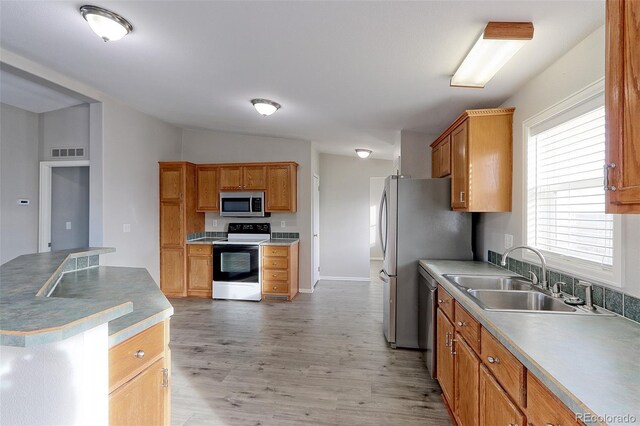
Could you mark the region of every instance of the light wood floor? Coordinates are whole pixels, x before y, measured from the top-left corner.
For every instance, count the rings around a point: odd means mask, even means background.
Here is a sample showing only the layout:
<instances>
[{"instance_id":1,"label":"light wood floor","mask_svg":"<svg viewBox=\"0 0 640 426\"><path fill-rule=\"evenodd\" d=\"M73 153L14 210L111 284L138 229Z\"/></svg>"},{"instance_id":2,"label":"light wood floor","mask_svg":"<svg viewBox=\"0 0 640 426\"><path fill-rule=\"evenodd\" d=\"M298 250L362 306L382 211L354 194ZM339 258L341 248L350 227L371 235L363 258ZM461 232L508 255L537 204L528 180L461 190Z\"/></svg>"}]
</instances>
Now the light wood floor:
<instances>
[{"instance_id":1,"label":"light wood floor","mask_svg":"<svg viewBox=\"0 0 640 426\"><path fill-rule=\"evenodd\" d=\"M310 424L333 425L450 425L448 415L441 401L439 387L429 376L419 351L388 349L382 333L382 296L381 285L375 278L372 283L320 281L313 294L299 294L293 302L242 302L193 299L171 299L176 312L171 322L172 376L172 425L291 425Z\"/></svg>"}]
</instances>

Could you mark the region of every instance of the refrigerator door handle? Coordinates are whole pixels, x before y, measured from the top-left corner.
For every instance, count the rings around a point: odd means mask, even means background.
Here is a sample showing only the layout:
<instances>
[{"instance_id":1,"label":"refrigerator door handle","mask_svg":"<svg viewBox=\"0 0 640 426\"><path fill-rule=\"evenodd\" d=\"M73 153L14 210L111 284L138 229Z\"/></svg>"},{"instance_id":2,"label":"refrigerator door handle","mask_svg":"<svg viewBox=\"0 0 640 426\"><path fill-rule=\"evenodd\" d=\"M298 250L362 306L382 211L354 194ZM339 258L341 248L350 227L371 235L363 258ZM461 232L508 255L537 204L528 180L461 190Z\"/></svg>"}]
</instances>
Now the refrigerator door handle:
<instances>
[{"instance_id":1,"label":"refrigerator door handle","mask_svg":"<svg viewBox=\"0 0 640 426\"><path fill-rule=\"evenodd\" d=\"M380 203L378 223L378 227L380 242L383 254L383 258L386 257L386 241L383 234L383 214L384 208L387 203L387 199L386 188L383 192ZM388 225L387 222L385 225L385 231ZM384 219L386 220L386 216Z\"/></svg>"},{"instance_id":2,"label":"refrigerator door handle","mask_svg":"<svg viewBox=\"0 0 640 426\"><path fill-rule=\"evenodd\" d=\"M384 269L381 269L379 273L379 278L385 283L389 283L389 279L388 275L384 272Z\"/></svg>"}]
</instances>

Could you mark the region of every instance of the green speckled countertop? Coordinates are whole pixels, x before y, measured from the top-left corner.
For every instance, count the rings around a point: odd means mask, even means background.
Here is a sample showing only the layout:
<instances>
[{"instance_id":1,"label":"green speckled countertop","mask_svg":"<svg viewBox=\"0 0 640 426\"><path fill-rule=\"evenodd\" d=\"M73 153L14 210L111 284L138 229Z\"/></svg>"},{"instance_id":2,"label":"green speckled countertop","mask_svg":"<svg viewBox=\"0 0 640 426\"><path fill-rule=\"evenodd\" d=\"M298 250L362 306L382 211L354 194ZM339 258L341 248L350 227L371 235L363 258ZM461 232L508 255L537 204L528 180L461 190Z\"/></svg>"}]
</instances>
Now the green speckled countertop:
<instances>
[{"instance_id":1,"label":"green speckled countertop","mask_svg":"<svg viewBox=\"0 0 640 426\"><path fill-rule=\"evenodd\" d=\"M482 262L421 260L420 264L468 311L507 348L511 351L521 363L575 413L591 412L599 416L632 415L640 422L640 326L632 321L616 316L599 316L546 313L505 312L485 311L476 304L471 297L445 279L443 274L465 274L514 276L513 272ZM618 424L614 421L608 424Z\"/></svg>"},{"instance_id":2,"label":"green speckled countertop","mask_svg":"<svg viewBox=\"0 0 640 426\"><path fill-rule=\"evenodd\" d=\"M112 346L172 315L173 309L147 271L141 268L96 267L65 273L49 297L35 295L43 289L53 287L55 277L60 273L65 262L69 258L109 253L115 250L106 248L89 248L77 250L69 250L20 256L0 266L0 344L7 346L34 346L62 340L109 321L109 345Z\"/></svg>"}]
</instances>

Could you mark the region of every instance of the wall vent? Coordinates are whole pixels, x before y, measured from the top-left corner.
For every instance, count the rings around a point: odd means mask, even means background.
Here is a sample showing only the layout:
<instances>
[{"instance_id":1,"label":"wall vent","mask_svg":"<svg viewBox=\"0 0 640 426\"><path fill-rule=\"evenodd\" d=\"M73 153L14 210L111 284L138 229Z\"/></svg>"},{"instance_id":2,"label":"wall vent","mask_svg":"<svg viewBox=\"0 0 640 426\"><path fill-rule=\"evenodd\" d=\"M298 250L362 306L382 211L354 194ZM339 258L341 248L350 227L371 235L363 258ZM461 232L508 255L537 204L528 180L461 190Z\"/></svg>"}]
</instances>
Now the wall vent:
<instances>
[{"instance_id":1,"label":"wall vent","mask_svg":"<svg viewBox=\"0 0 640 426\"><path fill-rule=\"evenodd\" d=\"M85 157L84 148L53 148L51 151L52 158L81 158Z\"/></svg>"}]
</instances>

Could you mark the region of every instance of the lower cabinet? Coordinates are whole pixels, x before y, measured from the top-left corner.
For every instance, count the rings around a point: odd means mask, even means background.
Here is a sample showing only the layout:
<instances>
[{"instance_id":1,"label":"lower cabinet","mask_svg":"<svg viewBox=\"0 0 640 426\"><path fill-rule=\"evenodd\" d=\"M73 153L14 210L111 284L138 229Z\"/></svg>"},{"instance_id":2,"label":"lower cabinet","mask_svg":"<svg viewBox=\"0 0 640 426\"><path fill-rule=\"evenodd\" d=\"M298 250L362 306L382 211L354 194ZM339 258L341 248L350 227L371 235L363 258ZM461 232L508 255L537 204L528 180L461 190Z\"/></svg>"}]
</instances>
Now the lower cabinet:
<instances>
[{"instance_id":1,"label":"lower cabinet","mask_svg":"<svg viewBox=\"0 0 640 426\"><path fill-rule=\"evenodd\" d=\"M456 370L455 389L455 412L459 426L467 426L478 425L479 411L479 400L478 396L479 384L480 360L459 332L455 341Z\"/></svg>"},{"instance_id":2,"label":"lower cabinet","mask_svg":"<svg viewBox=\"0 0 640 426\"><path fill-rule=\"evenodd\" d=\"M297 295L299 286L298 279L298 249L299 243L296 242L291 245L274 245L266 244L261 246L262 254L262 293L264 297L286 297L288 301L292 299Z\"/></svg>"},{"instance_id":3,"label":"lower cabinet","mask_svg":"<svg viewBox=\"0 0 640 426\"><path fill-rule=\"evenodd\" d=\"M133 336L109 350L109 423L114 426L127 425L168 425L170 421L170 389L169 385L170 375L169 325L168 320L157 324Z\"/></svg>"},{"instance_id":4,"label":"lower cabinet","mask_svg":"<svg viewBox=\"0 0 640 426\"><path fill-rule=\"evenodd\" d=\"M454 387L455 363L452 345L452 341L454 334L454 326L449 320L440 308L437 309L437 343L436 352L437 378L451 410L455 410L454 399Z\"/></svg>"},{"instance_id":5,"label":"lower cabinet","mask_svg":"<svg viewBox=\"0 0 640 426\"><path fill-rule=\"evenodd\" d=\"M212 282L213 266L212 245L192 244L187 244L188 257L187 268L187 295L191 297L195 297L212 298Z\"/></svg>"},{"instance_id":6,"label":"lower cabinet","mask_svg":"<svg viewBox=\"0 0 640 426\"><path fill-rule=\"evenodd\" d=\"M486 367L481 366L479 383L480 405L479 426L495 426L499 425L512 426L525 426L525 420L524 416L517 406L512 402L507 394L498 383Z\"/></svg>"}]
</instances>

